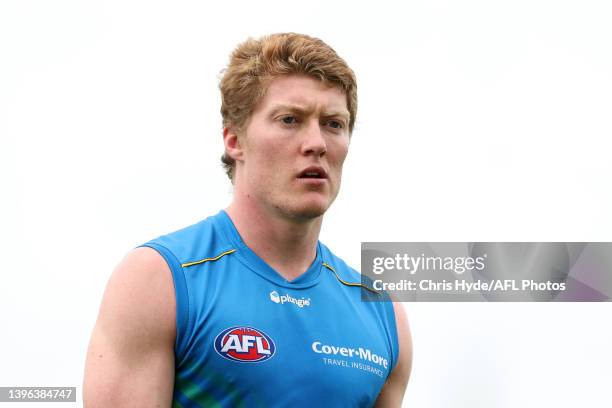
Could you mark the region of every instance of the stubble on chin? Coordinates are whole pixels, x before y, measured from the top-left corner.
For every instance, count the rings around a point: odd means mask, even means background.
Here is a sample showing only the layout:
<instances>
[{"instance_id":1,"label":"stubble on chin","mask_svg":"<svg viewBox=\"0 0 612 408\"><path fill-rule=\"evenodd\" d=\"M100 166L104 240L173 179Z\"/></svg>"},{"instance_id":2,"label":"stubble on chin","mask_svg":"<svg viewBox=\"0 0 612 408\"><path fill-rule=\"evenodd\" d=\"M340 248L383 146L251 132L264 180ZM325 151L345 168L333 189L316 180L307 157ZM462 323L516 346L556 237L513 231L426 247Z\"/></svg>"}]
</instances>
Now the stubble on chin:
<instances>
[{"instance_id":1,"label":"stubble on chin","mask_svg":"<svg viewBox=\"0 0 612 408\"><path fill-rule=\"evenodd\" d=\"M316 205L302 206L288 205L276 204L275 207L278 213L282 215L285 218L292 220L296 222L307 222L315 219L324 215L329 206Z\"/></svg>"},{"instance_id":2,"label":"stubble on chin","mask_svg":"<svg viewBox=\"0 0 612 408\"><path fill-rule=\"evenodd\" d=\"M302 223L314 220L323 216L335 200L338 190L333 193L331 197L327 194L320 192L320 187L305 187L312 192L318 191L325 196L325 198L321 197L315 199L308 197L308 193L301 190L289 195L288 191L280 194L276 191L270 190L261 192L261 197L262 201L267 201L275 213L281 217L297 223ZM302 196L305 192L306 196ZM299 187L304 189L304 186Z\"/></svg>"}]
</instances>

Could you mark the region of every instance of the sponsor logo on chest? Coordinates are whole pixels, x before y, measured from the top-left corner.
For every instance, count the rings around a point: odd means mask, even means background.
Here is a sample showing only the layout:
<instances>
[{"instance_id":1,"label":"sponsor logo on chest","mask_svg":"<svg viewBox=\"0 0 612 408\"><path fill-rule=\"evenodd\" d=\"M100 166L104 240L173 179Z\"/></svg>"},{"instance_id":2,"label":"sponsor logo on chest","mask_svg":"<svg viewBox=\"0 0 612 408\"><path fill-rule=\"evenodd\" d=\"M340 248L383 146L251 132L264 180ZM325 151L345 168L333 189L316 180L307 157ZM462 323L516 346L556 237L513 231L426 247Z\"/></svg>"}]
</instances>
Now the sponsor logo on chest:
<instances>
[{"instance_id":1,"label":"sponsor logo on chest","mask_svg":"<svg viewBox=\"0 0 612 408\"><path fill-rule=\"evenodd\" d=\"M311 346L312 351L322 356L322 360L325 365L344 367L362 370L383 378L389 366L388 358L384 357L373 352L369 348L360 347L354 348L350 347L326 344L320 341L314 341Z\"/></svg>"},{"instance_id":2,"label":"sponsor logo on chest","mask_svg":"<svg viewBox=\"0 0 612 408\"><path fill-rule=\"evenodd\" d=\"M298 298L293 297L289 294L279 294L276 290L272 290L269 295L271 301L278 304L291 303L295 305L300 308L310 306L311 302L311 298L302 298L304 297Z\"/></svg>"},{"instance_id":3,"label":"sponsor logo on chest","mask_svg":"<svg viewBox=\"0 0 612 408\"><path fill-rule=\"evenodd\" d=\"M219 333L215 339L214 344L215 351L221 356L229 360L241 362L251 362L249 363L260 362L274 357L276 347L271 337L266 334L262 331L252 327L242 326L235 326L226 329Z\"/></svg>"}]
</instances>

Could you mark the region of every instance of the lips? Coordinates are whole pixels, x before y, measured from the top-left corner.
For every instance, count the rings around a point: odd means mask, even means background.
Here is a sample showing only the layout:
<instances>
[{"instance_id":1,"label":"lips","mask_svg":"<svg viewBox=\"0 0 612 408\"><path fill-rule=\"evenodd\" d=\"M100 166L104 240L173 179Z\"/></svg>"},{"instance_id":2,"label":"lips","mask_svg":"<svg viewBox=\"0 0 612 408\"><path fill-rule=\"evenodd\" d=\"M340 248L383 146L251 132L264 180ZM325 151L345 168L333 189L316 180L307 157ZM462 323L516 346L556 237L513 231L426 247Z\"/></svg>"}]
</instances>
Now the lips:
<instances>
[{"instance_id":1,"label":"lips","mask_svg":"<svg viewBox=\"0 0 612 408\"><path fill-rule=\"evenodd\" d=\"M297 177L299 178L320 179L327 179L328 177L327 172L322 167L316 166L310 166L300 172Z\"/></svg>"}]
</instances>

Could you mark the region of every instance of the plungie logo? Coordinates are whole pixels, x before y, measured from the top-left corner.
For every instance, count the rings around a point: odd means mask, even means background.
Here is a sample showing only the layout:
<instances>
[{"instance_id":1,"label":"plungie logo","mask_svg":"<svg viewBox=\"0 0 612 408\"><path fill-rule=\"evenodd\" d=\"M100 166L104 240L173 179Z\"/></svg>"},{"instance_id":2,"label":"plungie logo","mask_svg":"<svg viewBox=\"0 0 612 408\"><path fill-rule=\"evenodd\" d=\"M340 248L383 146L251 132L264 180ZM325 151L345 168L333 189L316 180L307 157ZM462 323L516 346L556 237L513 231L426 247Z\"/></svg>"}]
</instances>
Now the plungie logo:
<instances>
[{"instance_id":1,"label":"plungie logo","mask_svg":"<svg viewBox=\"0 0 612 408\"><path fill-rule=\"evenodd\" d=\"M275 347L274 343L270 337L261 331L251 327L241 326L235 326L224 330L215 337L214 345L216 352L223 357L230 360L242 362L258 362L266 360L272 357L275 352Z\"/></svg>"},{"instance_id":2,"label":"plungie logo","mask_svg":"<svg viewBox=\"0 0 612 408\"><path fill-rule=\"evenodd\" d=\"M310 298L307 299L303 297L299 299L293 297L289 294L280 295L277 291L273 290L269 295L272 302L279 304L283 304L287 302L292 303L301 308L306 306L310 306L311 302Z\"/></svg>"},{"instance_id":3,"label":"plungie logo","mask_svg":"<svg viewBox=\"0 0 612 408\"><path fill-rule=\"evenodd\" d=\"M279 292L273 291L271 292L270 293L270 299L275 303L280 303L281 301L280 297L278 293Z\"/></svg>"}]
</instances>

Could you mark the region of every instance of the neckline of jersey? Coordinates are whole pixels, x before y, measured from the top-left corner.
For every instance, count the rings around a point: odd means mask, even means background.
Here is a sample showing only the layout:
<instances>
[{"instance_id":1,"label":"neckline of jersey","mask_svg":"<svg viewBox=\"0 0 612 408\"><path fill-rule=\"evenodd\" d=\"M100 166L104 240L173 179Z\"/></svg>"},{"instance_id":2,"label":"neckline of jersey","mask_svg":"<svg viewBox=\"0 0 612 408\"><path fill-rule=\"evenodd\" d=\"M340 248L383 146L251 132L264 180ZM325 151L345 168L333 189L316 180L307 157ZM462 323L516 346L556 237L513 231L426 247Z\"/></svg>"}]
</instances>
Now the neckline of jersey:
<instances>
[{"instance_id":1,"label":"neckline of jersey","mask_svg":"<svg viewBox=\"0 0 612 408\"><path fill-rule=\"evenodd\" d=\"M249 269L266 279L282 287L297 289L307 288L316 285L320 278L323 265L321 244L318 240L317 245L316 257L308 269L296 278L290 281L285 278L261 258L250 248L245 244L240 235L233 222L225 210L221 210L216 218L220 223L221 229L226 239L232 243L238 250L235 254Z\"/></svg>"}]
</instances>

